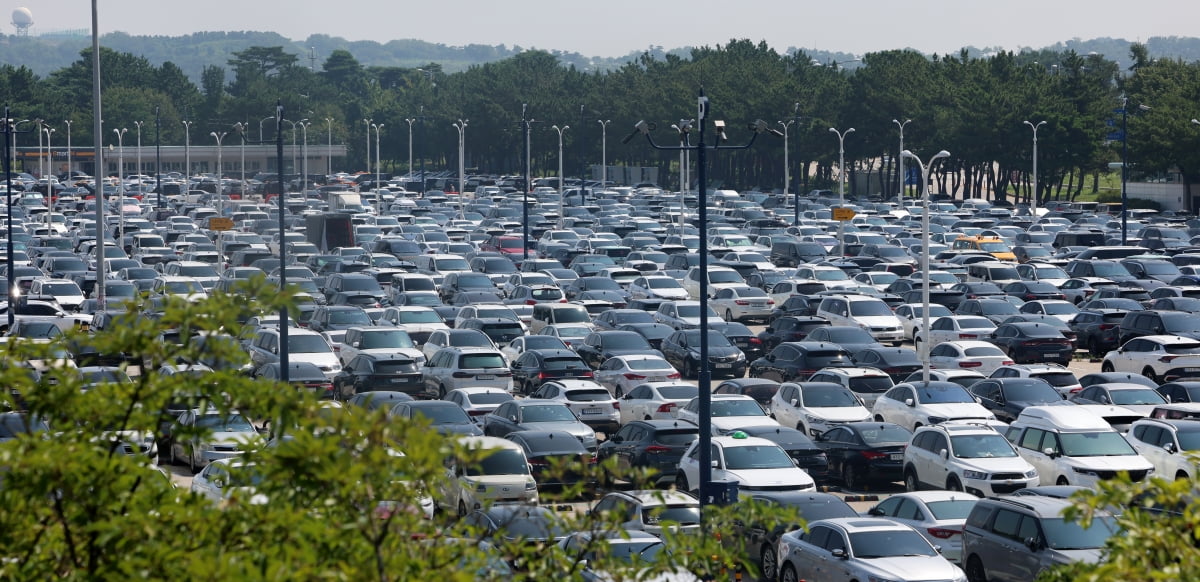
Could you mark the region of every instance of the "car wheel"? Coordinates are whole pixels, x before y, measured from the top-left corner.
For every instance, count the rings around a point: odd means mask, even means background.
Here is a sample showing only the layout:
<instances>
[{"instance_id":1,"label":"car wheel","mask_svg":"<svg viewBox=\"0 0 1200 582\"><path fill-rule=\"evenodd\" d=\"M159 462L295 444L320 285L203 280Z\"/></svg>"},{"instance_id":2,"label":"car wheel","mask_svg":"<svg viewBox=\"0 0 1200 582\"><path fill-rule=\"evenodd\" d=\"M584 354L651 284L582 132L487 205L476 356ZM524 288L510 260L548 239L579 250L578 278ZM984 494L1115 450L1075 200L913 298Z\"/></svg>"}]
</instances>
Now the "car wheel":
<instances>
[{"instance_id":1,"label":"car wheel","mask_svg":"<svg viewBox=\"0 0 1200 582\"><path fill-rule=\"evenodd\" d=\"M884 418L880 415L876 414L874 418L875 422L885 422Z\"/></svg>"},{"instance_id":2,"label":"car wheel","mask_svg":"<svg viewBox=\"0 0 1200 582\"><path fill-rule=\"evenodd\" d=\"M1109 373L1115 371L1113 364L1110 362L1103 362L1101 370L1103 372Z\"/></svg>"},{"instance_id":3,"label":"car wheel","mask_svg":"<svg viewBox=\"0 0 1200 582\"><path fill-rule=\"evenodd\" d=\"M438 390L439 398L440 399L445 399L447 392L446 388L443 384L439 384Z\"/></svg>"},{"instance_id":4,"label":"car wheel","mask_svg":"<svg viewBox=\"0 0 1200 582\"><path fill-rule=\"evenodd\" d=\"M1141 374L1156 384L1161 384L1160 380L1152 368L1146 367Z\"/></svg>"},{"instance_id":5,"label":"car wheel","mask_svg":"<svg viewBox=\"0 0 1200 582\"><path fill-rule=\"evenodd\" d=\"M966 575L968 582L987 582L987 577L981 561L978 556L972 555L968 560L966 566Z\"/></svg>"},{"instance_id":6,"label":"car wheel","mask_svg":"<svg viewBox=\"0 0 1200 582\"><path fill-rule=\"evenodd\" d=\"M730 322L736 321L733 317L731 310L727 309L725 313L725 321Z\"/></svg>"},{"instance_id":7,"label":"car wheel","mask_svg":"<svg viewBox=\"0 0 1200 582\"><path fill-rule=\"evenodd\" d=\"M174 466L179 464L178 458L175 453L174 444L173 442L170 446L169 455L169 464Z\"/></svg>"},{"instance_id":8,"label":"car wheel","mask_svg":"<svg viewBox=\"0 0 1200 582\"><path fill-rule=\"evenodd\" d=\"M782 570L779 578L780 582L798 582L798 578L794 567L790 564L785 564Z\"/></svg>"},{"instance_id":9,"label":"car wheel","mask_svg":"<svg viewBox=\"0 0 1200 582\"><path fill-rule=\"evenodd\" d=\"M676 476L675 481L676 489L680 491L686 492L690 491L690 490L686 476L683 472L679 472Z\"/></svg>"},{"instance_id":10,"label":"car wheel","mask_svg":"<svg viewBox=\"0 0 1200 582\"><path fill-rule=\"evenodd\" d=\"M1098 343L1095 338L1090 338L1087 343L1087 349L1089 353L1093 356L1098 356L1102 355L1101 349Z\"/></svg>"},{"instance_id":11,"label":"car wheel","mask_svg":"<svg viewBox=\"0 0 1200 582\"><path fill-rule=\"evenodd\" d=\"M904 471L904 482L906 491L920 491L920 483L914 470L910 467Z\"/></svg>"},{"instance_id":12,"label":"car wheel","mask_svg":"<svg viewBox=\"0 0 1200 582\"><path fill-rule=\"evenodd\" d=\"M948 479L946 485L946 489L949 491L955 491L959 492L963 491L963 487L960 481L957 477L952 475Z\"/></svg>"},{"instance_id":13,"label":"car wheel","mask_svg":"<svg viewBox=\"0 0 1200 582\"><path fill-rule=\"evenodd\" d=\"M1062 486L1065 485L1070 485L1070 484L1068 480L1065 476L1061 476L1056 480L1056 485Z\"/></svg>"},{"instance_id":14,"label":"car wheel","mask_svg":"<svg viewBox=\"0 0 1200 582\"><path fill-rule=\"evenodd\" d=\"M195 450L193 446L189 451L188 460L188 465L190 470L193 475L197 474L201 468L197 466L195 455Z\"/></svg>"},{"instance_id":15,"label":"car wheel","mask_svg":"<svg viewBox=\"0 0 1200 582\"><path fill-rule=\"evenodd\" d=\"M842 477L843 483L846 489L856 491L861 490L863 483L863 479L860 470L853 465L848 463L843 465L842 470Z\"/></svg>"},{"instance_id":16,"label":"car wheel","mask_svg":"<svg viewBox=\"0 0 1200 582\"><path fill-rule=\"evenodd\" d=\"M457 508L457 514L460 519L465 517L467 515L467 511L465 503L461 500L459 500Z\"/></svg>"},{"instance_id":17,"label":"car wheel","mask_svg":"<svg viewBox=\"0 0 1200 582\"><path fill-rule=\"evenodd\" d=\"M1176 480L1185 480L1189 479L1189 477L1187 473L1183 471L1179 471L1175 477Z\"/></svg>"},{"instance_id":18,"label":"car wheel","mask_svg":"<svg viewBox=\"0 0 1200 582\"><path fill-rule=\"evenodd\" d=\"M763 545L760 555L760 567L762 574L764 580L772 581L776 580L778 572L778 566L776 558L776 551L773 545L769 543Z\"/></svg>"}]
</instances>

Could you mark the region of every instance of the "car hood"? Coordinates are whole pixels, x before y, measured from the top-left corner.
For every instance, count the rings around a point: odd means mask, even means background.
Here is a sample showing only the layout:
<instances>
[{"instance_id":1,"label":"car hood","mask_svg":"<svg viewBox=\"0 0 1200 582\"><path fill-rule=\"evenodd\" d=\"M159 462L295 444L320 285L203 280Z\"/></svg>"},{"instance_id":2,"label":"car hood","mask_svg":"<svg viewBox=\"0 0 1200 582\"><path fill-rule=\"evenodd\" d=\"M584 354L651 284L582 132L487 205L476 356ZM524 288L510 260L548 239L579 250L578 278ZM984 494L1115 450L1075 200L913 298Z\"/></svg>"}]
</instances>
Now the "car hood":
<instances>
[{"instance_id":1,"label":"car hood","mask_svg":"<svg viewBox=\"0 0 1200 582\"><path fill-rule=\"evenodd\" d=\"M857 316L853 319L862 324L872 327L901 327L902 323L898 316L884 315L882 316Z\"/></svg>"},{"instance_id":2,"label":"car hood","mask_svg":"<svg viewBox=\"0 0 1200 582\"><path fill-rule=\"evenodd\" d=\"M484 434L477 424L470 423L448 424L440 424L433 426L439 434L446 435L482 436Z\"/></svg>"},{"instance_id":3,"label":"car hood","mask_svg":"<svg viewBox=\"0 0 1200 582\"><path fill-rule=\"evenodd\" d=\"M1026 460L1018 455L1011 457L1002 457L980 458L964 459L960 458L959 462L966 468L987 473L1024 473L1032 468Z\"/></svg>"},{"instance_id":4,"label":"car hood","mask_svg":"<svg viewBox=\"0 0 1200 582\"><path fill-rule=\"evenodd\" d=\"M917 580L959 580L963 575L962 571L939 555L936 556L904 556L864 559L855 559L874 574L884 579Z\"/></svg>"},{"instance_id":5,"label":"car hood","mask_svg":"<svg viewBox=\"0 0 1200 582\"><path fill-rule=\"evenodd\" d=\"M258 433L243 432L239 431L237 432L212 432L205 440L211 444L236 445L242 445L259 439Z\"/></svg>"},{"instance_id":6,"label":"car hood","mask_svg":"<svg viewBox=\"0 0 1200 582\"><path fill-rule=\"evenodd\" d=\"M1077 467L1083 470L1108 471L1126 471L1149 470L1153 468L1152 464L1139 454L1131 455L1079 457L1064 457L1072 467Z\"/></svg>"},{"instance_id":7,"label":"car hood","mask_svg":"<svg viewBox=\"0 0 1200 582\"><path fill-rule=\"evenodd\" d=\"M989 419L994 418L993 414L981 405L974 403L946 403L942 404L923 404L919 407L929 415L943 417L951 420L956 419Z\"/></svg>"},{"instance_id":8,"label":"car hood","mask_svg":"<svg viewBox=\"0 0 1200 582\"><path fill-rule=\"evenodd\" d=\"M711 419L713 429L722 432L727 432L736 429L745 427L766 426L779 426L778 422L767 416L733 416L729 417L716 417Z\"/></svg>"},{"instance_id":9,"label":"car hood","mask_svg":"<svg viewBox=\"0 0 1200 582\"><path fill-rule=\"evenodd\" d=\"M521 426L528 430L553 430L564 431L577 437L590 438L595 438L595 434L593 430L580 421L556 421L554 422L530 422L522 423Z\"/></svg>"},{"instance_id":10,"label":"car hood","mask_svg":"<svg viewBox=\"0 0 1200 582\"><path fill-rule=\"evenodd\" d=\"M865 407L859 406L850 406L846 407L807 407L808 414L834 422L854 422L862 420L870 420L871 413Z\"/></svg>"},{"instance_id":11,"label":"car hood","mask_svg":"<svg viewBox=\"0 0 1200 582\"><path fill-rule=\"evenodd\" d=\"M814 483L813 479L803 470L795 466L771 469L750 469L728 470L723 471L726 478L736 479L740 485L748 488L755 487L771 487L787 485L806 486Z\"/></svg>"},{"instance_id":12,"label":"car hood","mask_svg":"<svg viewBox=\"0 0 1200 582\"><path fill-rule=\"evenodd\" d=\"M685 289L675 288L667 288L663 289L650 289L648 295L655 296L666 299L687 299L688 295L687 291Z\"/></svg>"}]
</instances>

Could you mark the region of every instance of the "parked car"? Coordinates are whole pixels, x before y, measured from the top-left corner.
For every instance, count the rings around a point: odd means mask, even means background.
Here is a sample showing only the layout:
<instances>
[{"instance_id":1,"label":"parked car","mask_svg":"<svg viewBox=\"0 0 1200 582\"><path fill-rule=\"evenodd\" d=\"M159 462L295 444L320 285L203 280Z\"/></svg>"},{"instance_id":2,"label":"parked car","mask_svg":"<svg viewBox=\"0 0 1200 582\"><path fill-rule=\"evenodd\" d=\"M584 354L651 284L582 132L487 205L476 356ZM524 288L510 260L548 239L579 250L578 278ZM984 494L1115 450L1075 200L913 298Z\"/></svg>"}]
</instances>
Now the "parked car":
<instances>
[{"instance_id":1,"label":"parked car","mask_svg":"<svg viewBox=\"0 0 1200 582\"><path fill-rule=\"evenodd\" d=\"M784 534L779 540L780 580L813 580L845 582L856 580L963 580L964 576L961 570L941 555L933 545L909 525L885 519L859 517L820 520L809 523L807 528ZM831 559L837 560L838 569L832 570L821 567Z\"/></svg>"},{"instance_id":2,"label":"parked car","mask_svg":"<svg viewBox=\"0 0 1200 582\"><path fill-rule=\"evenodd\" d=\"M615 479L630 479L634 470L648 470L653 485L658 485L674 483L679 461L698 434L698 428L693 424L673 419L656 419L652 420L631 420L598 447L597 456L601 463L613 457L613 473L607 476L609 482Z\"/></svg>"}]
</instances>

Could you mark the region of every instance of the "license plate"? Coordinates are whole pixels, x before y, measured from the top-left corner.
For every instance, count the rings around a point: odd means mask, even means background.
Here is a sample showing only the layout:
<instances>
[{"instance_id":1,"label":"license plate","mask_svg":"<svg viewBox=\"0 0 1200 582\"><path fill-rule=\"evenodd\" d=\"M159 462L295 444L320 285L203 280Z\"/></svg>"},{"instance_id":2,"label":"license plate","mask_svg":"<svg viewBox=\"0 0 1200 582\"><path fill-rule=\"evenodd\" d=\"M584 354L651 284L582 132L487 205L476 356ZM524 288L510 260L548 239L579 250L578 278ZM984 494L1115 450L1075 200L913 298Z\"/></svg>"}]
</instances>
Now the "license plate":
<instances>
[{"instance_id":1,"label":"license plate","mask_svg":"<svg viewBox=\"0 0 1200 582\"><path fill-rule=\"evenodd\" d=\"M715 368L721 369L725 369L732 368L732 364L724 363L717 363L719 364L715 364Z\"/></svg>"},{"instance_id":2,"label":"license plate","mask_svg":"<svg viewBox=\"0 0 1200 582\"><path fill-rule=\"evenodd\" d=\"M408 381L408 379L406 378L393 378L389 381L392 383L404 383Z\"/></svg>"},{"instance_id":3,"label":"license plate","mask_svg":"<svg viewBox=\"0 0 1200 582\"><path fill-rule=\"evenodd\" d=\"M495 375L479 375L475 377L478 380L493 380L495 379Z\"/></svg>"},{"instance_id":4,"label":"license plate","mask_svg":"<svg viewBox=\"0 0 1200 582\"><path fill-rule=\"evenodd\" d=\"M583 414L590 415L597 415L602 413L602 410L599 408L587 408L583 410Z\"/></svg>"},{"instance_id":5,"label":"license plate","mask_svg":"<svg viewBox=\"0 0 1200 582\"><path fill-rule=\"evenodd\" d=\"M1184 368L1184 371L1188 373L1195 373L1200 372L1200 368Z\"/></svg>"},{"instance_id":6,"label":"license plate","mask_svg":"<svg viewBox=\"0 0 1200 582\"><path fill-rule=\"evenodd\" d=\"M646 382L663 382L668 381L668 378L664 377L651 377L653 378L648 378L647 377Z\"/></svg>"},{"instance_id":7,"label":"license plate","mask_svg":"<svg viewBox=\"0 0 1200 582\"><path fill-rule=\"evenodd\" d=\"M889 457L891 460L898 461L903 460L903 454L901 453L893 453L895 454L890 454Z\"/></svg>"}]
</instances>

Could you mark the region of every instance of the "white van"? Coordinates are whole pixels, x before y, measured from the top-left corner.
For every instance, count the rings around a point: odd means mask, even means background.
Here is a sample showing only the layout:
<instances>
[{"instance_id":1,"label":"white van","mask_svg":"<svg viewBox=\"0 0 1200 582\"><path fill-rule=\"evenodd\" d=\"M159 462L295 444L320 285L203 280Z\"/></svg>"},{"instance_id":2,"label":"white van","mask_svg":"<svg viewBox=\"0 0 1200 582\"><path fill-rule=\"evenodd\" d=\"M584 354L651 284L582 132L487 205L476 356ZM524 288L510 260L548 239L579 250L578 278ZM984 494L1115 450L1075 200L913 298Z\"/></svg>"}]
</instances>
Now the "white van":
<instances>
[{"instance_id":1,"label":"white van","mask_svg":"<svg viewBox=\"0 0 1200 582\"><path fill-rule=\"evenodd\" d=\"M1017 449L1018 453L1038 470L1041 485L1072 485L1093 487L1100 481L1114 478L1121 472L1127 472L1132 481L1139 482L1153 474L1155 468L1149 461L1137 453L1121 434L1102 418L1082 407L1068 406L1036 406L1025 408L1009 428L1005 436Z\"/></svg>"},{"instance_id":2,"label":"white van","mask_svg":"<svg viewBox=\"0 0 1200 582\"><path fill-rule=\"evenodd\" d=\"M533 306L533 310L529 326L529 335L539 334L547 325L566 323L582 325L589 327L593 327L592 319L586 308L580 304L568 303L540 303Z\"/></svg>"},{"instance_id":3,"label":"white van","mask_svg":"<svg viewBox=\"0 0 1200 582\"><path fill-rule=\"evenodd\" d=\"M449 455L445 463L447 479L441 484L436 504L445 511L455 510L461 518L471 511L491 504L520 504L537 505L539 499L536 482L532 476L527 458L521 446L511 441L496 437L468 436L457 439L458 445L470 451L479 451L480 457L472 461L462 458L467 455ZM476 453L471 453L469 457L474 458Z\"/></svg>"}]
</instances>

